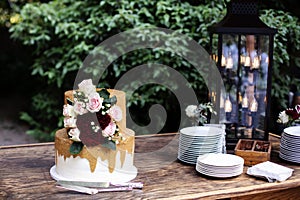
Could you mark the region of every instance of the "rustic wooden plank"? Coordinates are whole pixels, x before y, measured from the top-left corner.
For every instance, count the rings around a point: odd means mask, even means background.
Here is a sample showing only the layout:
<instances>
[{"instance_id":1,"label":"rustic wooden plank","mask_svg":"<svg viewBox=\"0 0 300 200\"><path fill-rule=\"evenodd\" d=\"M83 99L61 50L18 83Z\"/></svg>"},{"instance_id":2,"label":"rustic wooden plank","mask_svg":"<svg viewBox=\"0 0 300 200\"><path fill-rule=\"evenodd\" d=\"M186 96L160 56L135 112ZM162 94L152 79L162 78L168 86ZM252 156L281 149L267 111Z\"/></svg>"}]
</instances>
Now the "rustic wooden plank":
<instances>
[{"instance_id":1,"label":"rustic wooden plank","mask_svg":"<svg viewBox=\"0 0 300 200\"><path fill-rule=\"evenodd\" d=\"M210 199L236 197L240 197L246 195L257 195L261 193L274 192L289 189L300 187L300 165L284 162L278 158L278 153L272 153L271 160L292 168L295 170L293 175L289 180L279 183L268 183L264 180L260 180L249 176L244 173L240 176L226 179L219 179L207 177L200 174L195 171L195 166L181 163L177 160L178 138L178 134L170 134L166 135L136 137L136 143L135 164L140 172L134 181L140 181L145 183L143 190L135 190L131 192L125 192L103 193L92 196L64 190L55 187L55 182L51 177L49 173L50 168L54 165L54 147L53 143L42 145L33 145L0 149L1 154L0 161L0 199L61 199L65 198L80 199L89 199L93 198L110 199L169 199L180 199L203 198ZM244 172L248 169L246 166Z\"/></svg>"}]
</instances>

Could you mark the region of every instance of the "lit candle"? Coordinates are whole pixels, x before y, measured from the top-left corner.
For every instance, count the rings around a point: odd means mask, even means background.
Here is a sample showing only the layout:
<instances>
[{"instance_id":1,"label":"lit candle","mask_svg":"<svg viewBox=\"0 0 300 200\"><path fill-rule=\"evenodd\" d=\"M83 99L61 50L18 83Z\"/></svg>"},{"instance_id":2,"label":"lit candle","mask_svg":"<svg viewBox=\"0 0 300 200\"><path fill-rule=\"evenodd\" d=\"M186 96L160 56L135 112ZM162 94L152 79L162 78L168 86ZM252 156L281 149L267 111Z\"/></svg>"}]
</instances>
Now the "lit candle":
<instances>
[{"instance_id":1,"label":"lit candle","mask_svg":"<svg viewBox=\"0 0 300 200\"><path fill-rule=\"evenodd\" d=\"M242 55L240 57L240 61L241 65L244 65L246 60L246 56Z\"/></svg>"},{"instance_id":2,"label":"lit candle","mask_svg":"<svg viewBox=\"0 0 300 200\"><path fill-rule=\"evenodd\" d=\"M251 103L250 107L252 122L252 127L255 128L256 126L256 121L257 123L256 117L256 113L258 108L258 104L254 96L253 99Z\"/></svg>"},{"instance_id":3,"label":"lit candle","mask_svg":"<svg viewBox=\"0 0 300 200\"><path fill-rule=\"evenodd\" d=\"M265 60L265 64L266 62L268 65L269 61L269 57L267 56Z\"/></svg>"},{"instance_id":4,"label":"lit candle","mask_svg":"<svg viewBox=\"0 0 300 200\"><path fill-rule=\"evenodd\" d=\"M221 66L224 67L226 66L226 57L225 59L224 55L222 55L221 62Z\"/></svg>"},{"instance_id":5,"label":"lit candle","mask_svg":"<svg viewBox=\"0 0 300 200\"><path fill-rule=\"evenodd\" d=\"M253 58L252 67L254 69L258 69L260 65L260 60L258 56L256 56Z\"/></svg>"},{"instance_id":6,"label":"lit candle","mask_svg":"<svg viewBox=\"0 0 300 200\"><path fill-rule=\"evenodd\" d=\"M233 67L233 60L230 54L229 57L227 59L226 68L228 69L232 69Z\"/></svg>"},{"instance_id":7,"label":"lit candle","mask_svg":"<svg viewBox=\"0 0 300 200\"><path fill-rule=\"evenodd\" d=\"M251 65L250 59L251 61L250 56L246 56L245 58L245 62L244 66L246 67L250 67Z\"/></svg>"},{"instance_id":8,"label":"lit candle","mask_svg":"<svg viewBox=\"0 0 300 200\"><path fill-rule=\"evenodd\" d=\"M220 108L224 108L224 99L222 95L221 94L220 101Z\"/></svg>"},{"instance_id":9,"label":"lit candle","mask_svg":"<svg viewBox=\"0 0 300 200\"><path fill-rule=\"evenodd\" d=\"M248 106L249 104L248 99L246 94L244 94L244 96L242 100L242 125L246 126L250 124L247 124L246 119L248 110Z\"/></svg>"},{"instance_id":10,"label":"lit candle","mask_svg":"<svg viewBox=\"0 0 300 200\"><path fill-rule=\"evenodd\" d=\"M225 111L226 113L230 113L232 110L232 104L229 98L229 96L225 101Z\"/></svg>"},{"instance_id":11,"label":"lit candle","mask_svg":"<svg viewBox=\"0 0 300 200\"><path fill-rule=\"evenodd\" d=\"M242 100L242 108L248 108L249 105L247 96L245 95L247 94L245 94Z\"/></svg>"},{"instance_id":12,"label":"lit candle","mask_svg":"<svg viewBox=\"0 0 300 200\"><path fill-rule=\"evenodd\" d=\"M250 110L252 112L257 112L258 106L258 104L255 98L254 97L251 103Z\"/></svg>"},{"instance_id":13,"label":"lit candle","mask_svg":"<svg viewBox=\"0 0 300 200\"><path fill-rule=\"evenodd\" d=\"M225 101L225 105L224 109L226 114L226 120L229 121L230 121L232 108L232 104L228 96Z\"/></svg>"}]
</instances>

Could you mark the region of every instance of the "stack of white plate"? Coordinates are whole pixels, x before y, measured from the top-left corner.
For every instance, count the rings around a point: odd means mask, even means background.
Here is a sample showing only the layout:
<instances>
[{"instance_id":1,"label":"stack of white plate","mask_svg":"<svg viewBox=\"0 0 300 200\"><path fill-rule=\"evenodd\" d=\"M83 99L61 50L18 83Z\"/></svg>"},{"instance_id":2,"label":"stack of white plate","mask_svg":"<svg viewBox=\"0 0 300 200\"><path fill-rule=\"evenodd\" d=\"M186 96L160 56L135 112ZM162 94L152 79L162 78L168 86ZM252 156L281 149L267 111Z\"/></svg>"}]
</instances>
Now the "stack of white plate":
<instances>
[{"instance_id":1,"label":"stack of white plate","mask_svg":"<svg viewBox=\"0 0 300 200\"><path fill-rule=\"evenodd\" d=\"M281 136L280 149L279 157L287 161L298 163L300 163L300 126L295 126L291 127L285 128Z\"/></svg>"},{"instance_id":2,"label":"stack of white plate","mask_svg":"<svg viewBox=\"0 0 300 200\"><path fill-rule=\"evenodd\" d=\"M217 154L209 153L211 154L207 154L199 156L197 160L196 169L199 173L209 176L213 177L222 178L227 178L237 176L243 173L244 159L238 156L230 154Z\"/></svg>"},{"instance_id":3,"label":"stack of white plate","mask_svg":"<svg viewBox=\"0 0 300 200\"><path fill-rule=\"evenodd\" d=\"M194 126L190 127L184 128L180 130L179 144L178 153L178 159L183 162L190 164L196 164L198 156L209 153L222 153L223 145L222 139L223 129L215 127Z\"/></svg>"}]
</instances>

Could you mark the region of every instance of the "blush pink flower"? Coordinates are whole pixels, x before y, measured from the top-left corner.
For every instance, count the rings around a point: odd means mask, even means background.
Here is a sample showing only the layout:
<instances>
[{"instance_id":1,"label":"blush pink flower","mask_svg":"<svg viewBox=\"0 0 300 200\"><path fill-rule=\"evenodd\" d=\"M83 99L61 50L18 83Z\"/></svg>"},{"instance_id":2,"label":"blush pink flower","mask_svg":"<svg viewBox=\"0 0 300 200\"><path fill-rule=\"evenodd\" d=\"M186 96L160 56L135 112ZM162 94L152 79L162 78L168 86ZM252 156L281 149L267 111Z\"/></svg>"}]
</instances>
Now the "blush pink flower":
<instances>
[{"instance_id":1,"label":"blush pink flower","mask_svg":"<svg viewBox=\"0 0 300 200\"><path fill-rule=\"evenodd\" d=\"M93 113L96 112L97 112L101 109L103 100L97 92L95 92L91 93L88 97L87 110Z\"/></svg>"},{"instance_id":2,"label":"blush pink flower","mask_svg":"<svg viewBox=\"0 0 300 200\"><path fill-rule=\"evenodd\" d=\"M84 102L76 101L74 104L74 112L80 115L82 115L88 112L86 108L86 106Z\"/></svg>"},{"instance_id":3,"label":"blush pink flower","mask_svg":"<svg viewBox=\"0 0 300 200\"><path fill-rule=\"evenodd\" d=\"M103 130L102 129L102 134L104 137L108 137L113 136L116 130L116 124L114 122L110 122L108 126Z\"/></svg>"},{"instance_id":4,"label":"blush pink flower","mask_svg":"<svg viewBox=\"0 0 300 200\"><path fill-rule=\"evenodd\" d=\"M94 86L91 79L86 79L88 80L83 80L82 82L78 84L79 90L83 92L87 95L88 95L96 91L96 89L95 84Z\"/></svg>"},{"instance_id":5,"label":"blush pink flower","mask_svg":"<svg viewBox=\"0 0 300 200\"><path fill-rule=\"evenodd\" d=\"M115 105L111 107L109 111L109 115L116 121L118 122L122 120L122 111L120 107Z\"/></svg>"}]
</instances>

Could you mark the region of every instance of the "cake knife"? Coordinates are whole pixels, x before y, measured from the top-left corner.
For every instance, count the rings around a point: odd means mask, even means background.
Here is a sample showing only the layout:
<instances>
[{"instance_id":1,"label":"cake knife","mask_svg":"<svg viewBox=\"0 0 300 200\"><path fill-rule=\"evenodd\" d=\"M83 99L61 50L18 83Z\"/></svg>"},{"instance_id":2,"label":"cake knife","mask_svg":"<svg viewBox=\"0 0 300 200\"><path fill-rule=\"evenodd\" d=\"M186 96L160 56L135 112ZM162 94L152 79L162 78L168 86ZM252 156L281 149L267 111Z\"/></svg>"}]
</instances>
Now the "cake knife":
<instances>
[{"instance_id":1,"label":"cake knife","mask_svg":"<svg viewBox=\"0 0 300 200\"><path fill-rule=\"evenodd\" d=\"M103 188L99 189L91 188L80 186L71 185L63 184L59 184L61 185L57 185L56 187L69 190L78 192L82 193L91 194L96 194L100 192L115 192L126 191L130 191L133 189L130 187L121 187L107 188Z\"/></svg>"},{"instance_id":2,"label":"cake knife","mask_svg":"<svg viewBox=\"0 0 300 200\"><path fill-rule=\"evenodd\" d=\"M116 187L130 187L136 189L142 189L143 187L143 183L139 182L133 182L123 183L119 183L101 182L95 182L77 181L72 181L62 180L58 180L57 183L60 184L72 185L77 186L90 187L99 188Z\"/></svg>"}]
</instances>

